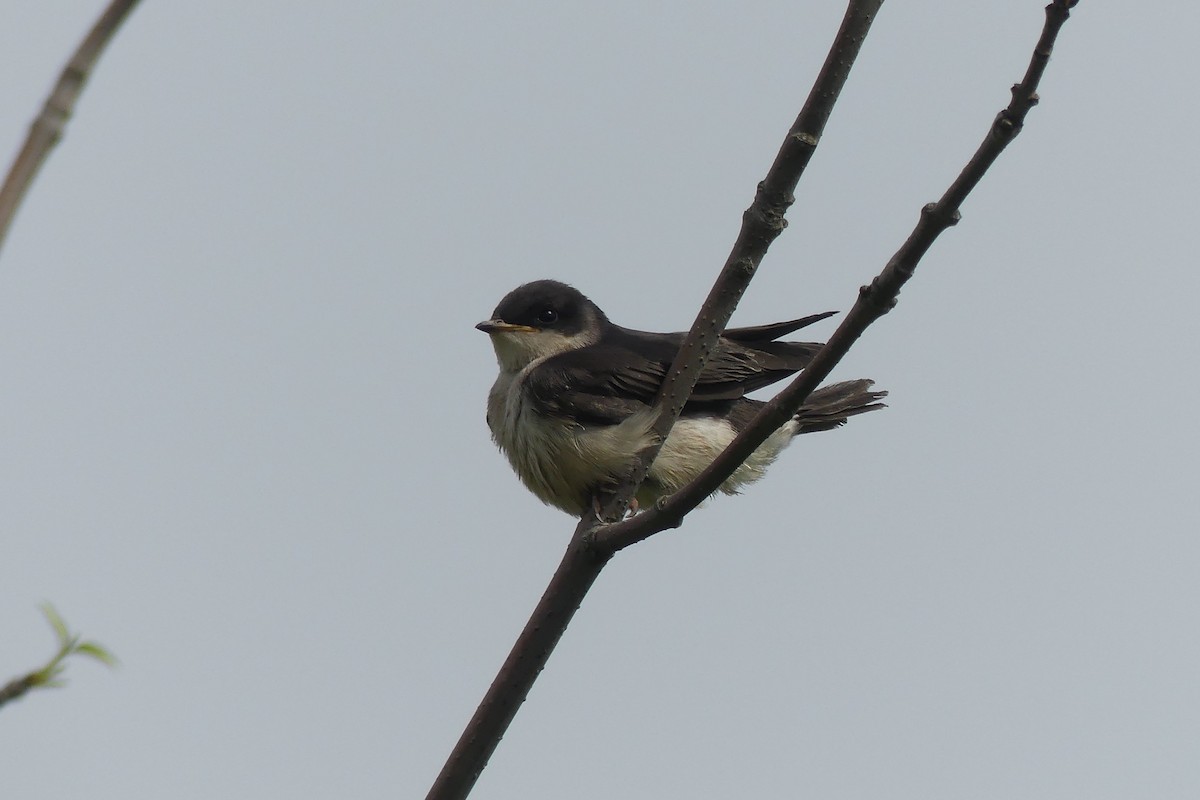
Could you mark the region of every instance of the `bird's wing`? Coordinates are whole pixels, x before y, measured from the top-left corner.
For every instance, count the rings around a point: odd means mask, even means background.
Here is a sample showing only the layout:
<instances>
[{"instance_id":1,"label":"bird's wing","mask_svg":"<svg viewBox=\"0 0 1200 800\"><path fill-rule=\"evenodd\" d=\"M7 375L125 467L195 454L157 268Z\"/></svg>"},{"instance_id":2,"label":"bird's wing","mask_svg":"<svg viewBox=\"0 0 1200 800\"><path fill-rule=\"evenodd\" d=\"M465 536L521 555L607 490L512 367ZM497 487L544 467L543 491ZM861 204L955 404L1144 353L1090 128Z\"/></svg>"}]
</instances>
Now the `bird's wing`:
<instances>
[{"instance_id":1,"label":"bird's wing","mask_svg":"<svg viewBox=\"0 0 1200 800\"><path fill-rule=\"evenodd\" d=\"M727 328L722 334L725 338L745 344L756 344L775 340L782 336L813 324L836 314L836 310L807 316L799 319L751 327L735 328Z\"/></svg>"},{"instance_id":2,"label":"bird's wing","mask_svg":"<svg viewBox=\"0 0 1200 800\"><path fill-rule=\"evenodd\" d=\"M772 337L816 321L816 317L753 328L734 329L732 338L723 335L709 357L693 392L691 399L698 402L732 400L796 373L809 363L821 347L821 343L772 341ZM685 335L681 333L669 334L652 334L613 326L602 343L618 346L635 354L638 375L650 374L654 376L649 394L656 392L677 354Z\"/></svg>"},{"instance_id":3,"label":"bird's wing","mask_svg":"<svg viewBox=\"0 0 1200 800\"><path fill-rule=\"evenodd\" d=\"M651 404L678 350L679 342L673 337L625 331L613 340L556 355L536 367L526 379L527 392L542 412L573 419L581 423L614 424ZM688 403L699 403L734 400L797 372L813 357L819 344L767 342L772 351L744 346L736 342L722 339L708 360Z\"/></svg>"},{"instance_id":4,"label":"bird's wing","mask_svg":"<svg viewBox=\"0 0 1200 800\"><path fill-rule=\"evenodd\" d=\"M617 347L594 345L553 356L533 369L525 378L525 391L539 413L565 418L581 424L617 424L637 412L648 408L662 378L633 352Z\"/></svg>"}]
</instances>

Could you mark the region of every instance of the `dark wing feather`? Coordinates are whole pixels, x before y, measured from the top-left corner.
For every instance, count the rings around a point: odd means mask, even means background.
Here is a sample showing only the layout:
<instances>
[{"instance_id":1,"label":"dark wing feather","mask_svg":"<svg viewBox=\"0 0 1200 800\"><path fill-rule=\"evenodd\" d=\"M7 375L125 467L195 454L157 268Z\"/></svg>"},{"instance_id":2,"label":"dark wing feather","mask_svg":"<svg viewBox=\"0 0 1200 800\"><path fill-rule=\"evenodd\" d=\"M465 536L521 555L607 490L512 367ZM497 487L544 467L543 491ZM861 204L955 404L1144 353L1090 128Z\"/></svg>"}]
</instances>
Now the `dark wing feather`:
<instances>
[{"instance_id":1,"label":"dark wing feather","mask_svg":"<svg viewBox=\"0 0 1200 800\"><path fill-rule=\"evenodd\" d=\"M722 335L728 339L745 344L759 344L772 341L782 336L813 324L834 315L839 312L831 311L812 315L795 320L768 324L759 326L726 329Z\"/></svg>"},{"instance_id":2,"label":"dark wing feather","mask_svg":"<svg viewBox=\"0 0 1200 800\"><path fill-rule=\"evenodd\" d=\"M590 424L615 424L651 404L683 340L685 334L653 334L612 326L597 344L555 355L541 364L526 378L529 396L542 412ZM734 400L791 375L806 366L821 347L820 343L778 342L773 339L828 317L832 312L786 322L727 331L710 357L690 399L689 406Z\"/></svg>"},{"instance_id":3,"label":"dark wing feather","mask_svg":"<svg viewBox=\"0 0 1200 800\"><path fill-rule=\"evenodd\" d=\"M794 374L809 363L821 347L820 343L771 341L772 337L812 323L823 314L810 318L754 328L733 329L735 338L723 336L709 358L692 395L692 399L698 401L732 400ZM639 360L638 373L654 375L652 395L657 389L678 352L685 333L653 334L613 326L606 334L604 342L635 353Z\"/></svg>"},{"instance_id":4,"label":"dark wing feather","mask_svg":"<svg viewBox=\"0 0 1200 800\"><path fill-rule=\"evenodd\" d=\"M582 424L616 424L633 414L648 407L662 378L644 367L652 366L632 352L620 348L598 344L551 357L537 367L527 376L525 392L540 413L569 419Z\"/></svg>"}]
</instances>

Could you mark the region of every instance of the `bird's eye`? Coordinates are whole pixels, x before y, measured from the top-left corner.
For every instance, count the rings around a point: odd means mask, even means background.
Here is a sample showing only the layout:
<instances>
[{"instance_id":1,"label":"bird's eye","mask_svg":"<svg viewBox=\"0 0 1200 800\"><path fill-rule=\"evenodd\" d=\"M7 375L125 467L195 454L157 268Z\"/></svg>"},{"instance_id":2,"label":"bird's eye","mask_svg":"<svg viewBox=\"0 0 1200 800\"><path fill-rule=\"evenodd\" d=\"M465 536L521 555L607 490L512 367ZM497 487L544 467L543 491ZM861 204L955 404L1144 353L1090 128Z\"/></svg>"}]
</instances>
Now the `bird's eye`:
<instances>
[{"instance_id":1,"label":"bird's eye","mask_svg":"<svg viewBox=\"0 0 1200 800\"><path fill-rule=\"evenodd\" d=\"M538 323L545 325L554 324L558 319L558 313L553 309L546 308L542 310L538 313L536 318Z\"/></svg>"}]
</instances>

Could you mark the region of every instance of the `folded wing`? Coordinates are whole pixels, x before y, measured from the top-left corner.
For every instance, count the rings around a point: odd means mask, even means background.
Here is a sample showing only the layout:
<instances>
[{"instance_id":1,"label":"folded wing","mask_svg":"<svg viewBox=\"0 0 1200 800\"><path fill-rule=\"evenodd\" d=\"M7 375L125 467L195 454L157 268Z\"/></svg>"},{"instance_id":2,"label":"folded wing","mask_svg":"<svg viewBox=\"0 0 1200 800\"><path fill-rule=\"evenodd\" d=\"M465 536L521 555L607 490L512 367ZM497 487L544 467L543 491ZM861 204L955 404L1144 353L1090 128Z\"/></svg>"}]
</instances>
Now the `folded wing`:
<instances>
[{"instance_id":1,"label":"folded wing","mask_svg":"<svg viewBox=\"0 0 1200 800\"><path fill-rule=\"evenodd\" d=\"M653 334L616 327L598 344L556 355L539 365L527 379L528 396L545 412L570 418L582 424L615 424L651 404L683 340L685 334ZM689 402L689 406L735 400L798 372L810 362L822 344L809 342L780 342L775 339L825 318L832 312L768 325L727 330L707 362Z\"/></svg>"}]
</instances>

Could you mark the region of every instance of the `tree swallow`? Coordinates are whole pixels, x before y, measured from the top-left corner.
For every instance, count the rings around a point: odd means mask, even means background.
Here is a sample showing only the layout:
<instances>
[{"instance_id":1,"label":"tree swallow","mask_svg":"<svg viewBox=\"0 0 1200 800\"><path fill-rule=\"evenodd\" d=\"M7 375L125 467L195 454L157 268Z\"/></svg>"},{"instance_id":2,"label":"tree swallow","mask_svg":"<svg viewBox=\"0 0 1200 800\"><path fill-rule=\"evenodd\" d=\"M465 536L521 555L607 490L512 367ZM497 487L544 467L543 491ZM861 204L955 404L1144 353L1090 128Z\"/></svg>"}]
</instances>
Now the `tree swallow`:
<instances>
[{"instance_id":1,"label":"tree swallow","mask_svg":"<svg viewBox=\"0 0 1200 800\"><path fill-rule=\"evenodd\" d=\"M624 328L609 321L599 307L575 288L554 280L539 280L520 286L503 298L489 319L475 326L489 335L501 370L488 396L487 420L492 436L528 489L544 502L579 517L592 505L596 489L614 486L624 474L634 454L651 443L655 396L684 338L684 333L652 333ZM764 403L744 396L804 369L822 344L775 340L834 314L830 312L790 321L724 331L691 396L633 500L644 508L693 480L747 425ZM886 392L871 391L872 380L853 380L816 389L795 417L772 434L719 488L727 495L758 479L797 434L838 428L851 416L881 408Z\"/></svg>"}]
</instances>

